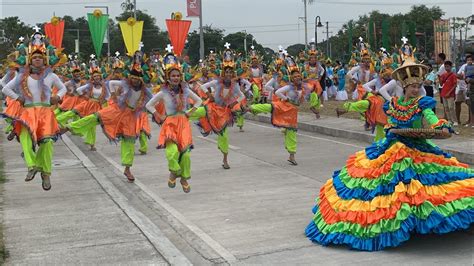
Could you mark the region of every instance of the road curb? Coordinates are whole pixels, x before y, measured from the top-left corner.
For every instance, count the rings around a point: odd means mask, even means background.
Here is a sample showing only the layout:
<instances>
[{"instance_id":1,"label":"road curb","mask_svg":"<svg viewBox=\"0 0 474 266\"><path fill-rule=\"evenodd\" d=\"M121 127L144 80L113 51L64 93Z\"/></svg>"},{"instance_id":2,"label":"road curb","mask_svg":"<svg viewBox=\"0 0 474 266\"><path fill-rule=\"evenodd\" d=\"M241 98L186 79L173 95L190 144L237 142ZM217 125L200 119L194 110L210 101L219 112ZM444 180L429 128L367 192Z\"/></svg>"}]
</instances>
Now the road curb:
<instances>
[{"instance_id":1,"label":"road curb","mask_svg":"<svg viewBox=\"0 0 474 266\"><path fill-rule=\"evenodd\" d=\"M368 143L372 143L374 138L372 134L364 132L352 131L350 130L337 128L321 124L311 124L304 122L298 122L298 128L302 130L321 134L336 137L351 139ZM443 150L450 153L460 161L467 164L474 165L474 158L473 154L468 153L464 152L440 145ZM249 120L270 124L271 124L271 118L269 115L265 115L259 114L260 115L244 114L245 118Z\"/></svg>"}]
</instances>

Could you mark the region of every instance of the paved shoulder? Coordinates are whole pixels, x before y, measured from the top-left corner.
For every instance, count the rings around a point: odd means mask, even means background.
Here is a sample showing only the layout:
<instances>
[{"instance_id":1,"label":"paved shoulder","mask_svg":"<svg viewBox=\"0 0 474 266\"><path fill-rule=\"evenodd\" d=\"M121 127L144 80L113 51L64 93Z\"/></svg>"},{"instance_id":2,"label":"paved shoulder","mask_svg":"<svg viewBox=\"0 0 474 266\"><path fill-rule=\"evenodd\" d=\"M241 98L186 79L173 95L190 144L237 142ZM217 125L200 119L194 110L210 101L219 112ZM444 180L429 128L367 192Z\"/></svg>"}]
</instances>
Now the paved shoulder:
<instances>
[{"instance_id":1,"label":"paved shoulder","mask_svg":"<svg viewBox=\"0 0 474 266\"><path fill-rule=\"evenodd\" d=\"M24 179L26 171L21 155L20 144L13 142L1 142L1 148L5 153L5 170L7 181L4 187L4 228L6 247L10 255L6 263L17 264L117 264L126 262L128 264L168 264L165 260L138 228L101 187L82 164L60 140L55 145L55 158L52 179L52 191L44 192L41 187L41 179L39 175L31 182L25 184Z\"/></svg>"}]
</instances>

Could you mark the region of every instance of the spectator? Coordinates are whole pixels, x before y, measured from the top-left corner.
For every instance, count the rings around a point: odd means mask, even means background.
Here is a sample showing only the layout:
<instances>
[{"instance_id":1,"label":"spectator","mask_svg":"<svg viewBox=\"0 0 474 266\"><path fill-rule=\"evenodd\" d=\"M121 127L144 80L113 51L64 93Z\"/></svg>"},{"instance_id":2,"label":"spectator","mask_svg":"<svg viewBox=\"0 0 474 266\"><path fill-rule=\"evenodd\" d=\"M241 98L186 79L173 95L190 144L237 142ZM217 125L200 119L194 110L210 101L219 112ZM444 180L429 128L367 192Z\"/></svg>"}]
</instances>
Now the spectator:
<instances>
[{"instance_id":1,"label":"spectator","mask_svg":"<svg viewBox=\"0 0 474 266\"><path fill-rule=\"evenodd\" d=\"M471 64L468 64L465 69L465 76L468 87L469 105L470 107L470 124L471 128L474 128L474 64L472 64L472 57L471 60Z\"/></svg>"},{"instance_id":2,"label":"spectator","mask_svg":"<svg viewBox=\"0 0 474 266\"><path fill-rule=\"evenodd\" d=\"M456 126L459 124L454 120L456 119L455 114L454 104L455 96L455 92L457 84L457 79L456 74L452 72L452 65L453 65L451 61L445 61L444 65L445 73L441 75L440 79L441 89L440 95L442 99L443 107L444 105L444 110L447 116L447 120Z\"/></svg>"},{"instance_id":3,"label":"spectator","mask_svg":"<svg viewBox=\"0 0 474 266\"><path fill-rule=\"evenodd\" d=\"M468 85L465 80L466 78L465 71L466 73L466 68L468 65L472 65L472 59L471 55L467 55L465 59L466 59L466 63L461 66L457 73L458 82L457 83L458 86L456 90L455 103L456 118L458 123L461 125L462 124L461 119L462 102L469 106L469 103L467 99L467 95ZM471 117L471 113L472 112L468 111L469 115L469 119L466 123L466 124L470 124Z\"/></svg>"},{"instance_id":4,"label":"spectator","mask_svg":"<svg viewBox=\"0 0 474 266\"><path fill-rule=\"evenodd\" d=\"M427 96L434 98L434 94L435 88L434 88L436 80L436 74L431 64L429 63L425 64L428 68L428 74L425 80L423 85L425 89L426 93L426 97ZM433 108L433 112L436 113L436 108Z\"/></svg>"}]
</instances>

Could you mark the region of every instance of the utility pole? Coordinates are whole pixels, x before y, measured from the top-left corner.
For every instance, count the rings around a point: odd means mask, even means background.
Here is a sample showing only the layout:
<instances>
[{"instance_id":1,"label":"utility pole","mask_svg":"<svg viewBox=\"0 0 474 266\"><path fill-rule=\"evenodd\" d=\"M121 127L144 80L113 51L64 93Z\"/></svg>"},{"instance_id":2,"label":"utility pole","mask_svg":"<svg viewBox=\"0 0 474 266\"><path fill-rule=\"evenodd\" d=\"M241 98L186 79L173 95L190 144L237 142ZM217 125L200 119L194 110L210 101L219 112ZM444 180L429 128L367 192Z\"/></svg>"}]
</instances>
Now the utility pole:
<instances>
[{"instance_id":1,"label":"utility pole","mask_svg":"<svg viewBox=\"0 0 474 266\"><path fill-rule=\"evenodd\" d=\"M136 0L134 0L133 7L133 11L135 21L136 19Z\"/></svg>"},{"instance_id":2,"label":"utility pole","mask_svg":"<svg viewBox=\"0 0 474 266\"><path fill-rule=\"evenodd\" d=\"M200 55L200 59L203 60L204 60L204 43L203 26L203 22L202 15L203 17L202 10L202 0L198 0L200 3L199 23L200 33L200 50L199 48Z\"/></svg>"},{"instance_id":3,"label":"utility pole","mask_svg":"<svg viewBox=\"0 0 474 266\"><path fill-rule=\"evenodd\" d=\"M454 64L455 64L457 56L456 53L457 52L456 47L456 20L453 16L453 23L452 28L453 32L452 37L452 57L451 59Z\"/></svg>"},{"instance_id":4,"label":"utility pole","mask_svg":"<svg viewBox=\"0 0 474 266\"><path fill-rule=\"evenodd\" d=\"M329 32L329 25L328 27L329 22L326 22L326 32L322 32L325 33L326 33L326 55L330 56L330 42L329 35L330 33L332 34L333 32Z\"/></svg>"},{"instance_id":5,"label":"utility pole","mask_svg":"<svg viewBox=\"0 0 474 266\"><path fill-rule=\"evenodd\" d=\"M246 57L247 55L247 34L246 30L243 30L241 31L245 33L244 42L244 50Z\"/></svg>"},{"instance_id":6,"label":"utility pole","mask_svg":"<svg viewBox=\"0 0 474 266\"><path fill-rule=\"evenodd\" d=\"M307 0L304 0L304 16L305 32L305 49L309 48L308 47L307 29Z\"/></svg>"}]
</instances>

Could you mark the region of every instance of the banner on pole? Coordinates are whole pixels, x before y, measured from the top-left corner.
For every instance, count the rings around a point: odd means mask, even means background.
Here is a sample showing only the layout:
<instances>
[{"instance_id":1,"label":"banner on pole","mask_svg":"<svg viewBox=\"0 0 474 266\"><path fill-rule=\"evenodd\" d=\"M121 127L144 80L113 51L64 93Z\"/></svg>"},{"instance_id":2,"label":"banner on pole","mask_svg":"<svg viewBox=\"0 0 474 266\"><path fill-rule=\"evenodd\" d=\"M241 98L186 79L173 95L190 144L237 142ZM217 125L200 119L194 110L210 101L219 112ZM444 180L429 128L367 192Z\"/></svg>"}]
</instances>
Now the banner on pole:
<instances>
[{"instance_id":1,"label":"banner on pole","mask_svg":"<svg viewBox=\"0 0 474 266\"><path fill-rule=\"evenodd\" d=\"M201 14L200 13L201 0L187 0L187 17L200 17Z\"/></svg>"},{"instance_id":2,"label":"banner on pole","mask_svg":"<svg viewBox=\"0 0 474 266\"><path fill-rule=\"evenodd\" d=\"M88 13L88 19L89 29L91 34L93 45L95 49L96 55L97 57L101 57L101 52L103 44L103 42L107 27L109 15L105 14L105 15L100 12L100 10L95 10L94 13Z\"/></svg>"},{"instance_id":3,"label":"banner on pole","mask_svg":"<svg viewBox=\"0 0 474 266\"><path fill-rule=\"evenodd\" d=\"M174 51L176 55L181 56L182 51L183 51L188 32L191 24L191 20L179 20L167 19L166 24L168 31L169 38L173 47Z\"/></svg>"},{"instance_id":4,"label":"banner on pole","mask_svg":"<svg viewBox=\"0 0 474 266\"><path fill-rule=\"evenodd\" d=\"M434 53L437 54L442 52L442 53L446 54L446 58L450 60L452 59L451 55L450 40L450 24L449 20L445 20L441 19L439 20L435 20L433 21L434 29Z\"/></svg>"},{"instance_id":5,"label":"banner on pole","mask_svg":"<svg viewBox=\"0 0 474 266\"><path fill-rule=\"evenodd\" d=\"M57 48L60 49L62 48L62 43L64 31L64 27L65 25L63 20L59 20L55 16L50 23L46 23L44 26L45 31L46 35L50 40L51 44Z\"/></svg>"},{"instance_id":6,"label":"banner on pole","mask_svg":"<svg viewBox=\"0 0 474 266\"><path fill-rule=\"evenodd\" d=\"M137 50L140 50L140 44L142 37L144 21L135 21L133 17L130 18L126 20L128 21L119 21L120 29L122 33L123 39L128 53L131 57Z\"/></svg>"}]
</instances>

